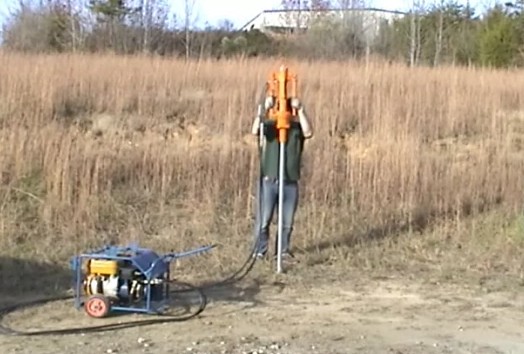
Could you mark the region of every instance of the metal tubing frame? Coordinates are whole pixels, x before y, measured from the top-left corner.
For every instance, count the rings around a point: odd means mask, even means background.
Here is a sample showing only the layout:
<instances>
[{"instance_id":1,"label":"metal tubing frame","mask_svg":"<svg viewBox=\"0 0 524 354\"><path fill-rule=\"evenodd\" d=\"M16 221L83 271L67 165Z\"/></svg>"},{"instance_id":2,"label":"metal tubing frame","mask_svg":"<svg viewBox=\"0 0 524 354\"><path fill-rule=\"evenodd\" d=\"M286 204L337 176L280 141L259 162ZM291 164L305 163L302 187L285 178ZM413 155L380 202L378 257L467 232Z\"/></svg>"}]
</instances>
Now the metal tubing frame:
<instances>
[{"instance_id":1,"label":"metal tubing frame","mask_svg":"<svg viewBox=\"0 0 524 354\"><path fill-rule=\"evenodd\" d=\"M282 273L282 245L283 223L283 211L284 189L284 172L285 150L285 143L280 142L279 167L279 177L278 208L278 233L277 262L277 273Z\"/></svg>"},{"instance_id":2,"label":"metal tubing frame","mask_svg":"<svg viewBox=\"0 0 524 354\"><path fill-rule=\"evenodd\" d=\"M143 306L138 307L130 306L111 306L111 311L137 312L146 313L158 313L160 308L164 307L168 302L169 298L168 296L154 304L151 299L151 280L154 279L152 275L147 270L145 271L135 263L132 264L146 277L147 286L146 284L146 298L142 300ZM101 255L88 255L84 254L77 257L78 266L76 270L77 275L76 284L75 304L75 308L80 309L83 305L82 299L86 297L82 295L82 285L83 279L81 266L85 260L97 258L97 259L120 260L129 260L128 257L111 256ZM168 271L164 274L165 276L161 279L165 282L169 282L169 265L170 261L168 261ZM165 258L163 257L159 259Z\"/></svg>"},{"instance_id":3,"label":"metal tubing frame","mask_svg":"<svg viewBox=\"0 0 524 354\"><path fill-rule=\"evenodd\" d=\"M159 310L167 305L169 301L169 292L170 264L173 260L191 256L205 252L215 247L215 245L211 245L180 253L168 253L158 258L148 269L144 269L132 261L131 257L109 255L102 253L109 248L104 248L91 253L80 254L73 259L76 275L75 294L74 305L76 309L80 309L84 304L83 299L86 297L82 295L82 284L84 279L82 275L82 266L85 260L92 259L120 260L131 261L136 268L146 277L147 285L146 298L141 301L145 305L140 307L128 306L111 306L111 311L117 311L154 314L160 312ZM151 299L151 280L155 278L151 272L159 261L167 263L166 271L163 278L165 295L163 300L153 303ZM137 248L133 249L129 248L125 249L122 250L145 250L150 251L147 249Z\"/></svg>"}]
</instances>

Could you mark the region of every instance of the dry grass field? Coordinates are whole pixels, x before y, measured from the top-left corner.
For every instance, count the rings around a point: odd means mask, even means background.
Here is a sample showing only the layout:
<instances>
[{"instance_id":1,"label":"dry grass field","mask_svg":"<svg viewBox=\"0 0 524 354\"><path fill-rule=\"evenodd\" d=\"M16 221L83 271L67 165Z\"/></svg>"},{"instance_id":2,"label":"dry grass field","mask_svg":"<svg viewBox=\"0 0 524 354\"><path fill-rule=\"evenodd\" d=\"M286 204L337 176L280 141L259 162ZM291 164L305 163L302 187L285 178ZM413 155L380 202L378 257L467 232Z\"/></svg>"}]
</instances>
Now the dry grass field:
<instances>
[{"instance_id":1,"label":"dry grass field","mask_svg":"<svg viewBox=\"0 0 524 354\"><path fill-rule=\"evenodd\" d=\"M278 60L184 61L157 58L74 55L27 55L2 53L0 63L0 257L42 261L66 266L69 256L109 242L126 243L135 241L159 250L181 250L209 243L221 245L208 256L187 262L184 272L207 277L225 274L242 262L252 241L252 223L257 181L257 151L254 139L248 134L265 78L281 64ZM300 94L315 128L315 138L306 144L299 209L292 243L301 262L290 281L306 284L332 279L403 276L422 282L468 284L490 291L523 286L524 229L520 215L524 192L524 72L458 68L408 68L399 64L351 62L288 62L299 77ZM6 260L0 280L13 286L12 296L33 287L21 279L12 279ZM272 279L272 265L256 269L255 275Z\"/></svg>"}]
</instances>

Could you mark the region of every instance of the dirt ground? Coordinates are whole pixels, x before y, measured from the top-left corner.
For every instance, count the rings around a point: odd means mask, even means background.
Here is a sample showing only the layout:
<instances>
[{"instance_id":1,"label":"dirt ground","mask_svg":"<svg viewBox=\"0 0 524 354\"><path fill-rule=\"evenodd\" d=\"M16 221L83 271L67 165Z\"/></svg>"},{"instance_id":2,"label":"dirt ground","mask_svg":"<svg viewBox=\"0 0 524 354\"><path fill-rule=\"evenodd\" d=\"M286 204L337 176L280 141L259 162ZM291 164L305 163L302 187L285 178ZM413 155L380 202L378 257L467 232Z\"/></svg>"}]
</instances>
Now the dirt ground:
<instances>
[{"instance_id":1,"label":"dirt ground","mask_svg":"<svg viewBox=\"0 0 524 354\"><path fill-rule=\"evenodd\" d=\"M346 275L332 274L328 268L309 273L302 269L299 274L272 275L271 268L257 265L259 269L234 287L215 288L207 291L208 303L203 313L188 321L122 329L110 332L38 337L16 337L0 334L0 348L2 353L228 353L286 354L385 353L403 354L462 353L488 354L501 353L524 353L524 295L517 290L484 291L480 286L443 284L418 280L412 277L368 277L348 271ZM144 315L129 315L97 320L75 310L70 301L64 301L19 311L6 316L3 323L16 330L33 330L87 326L144 319ZM187 295L177 300L189 304L196 301L194 297Z\"/></svg>"}]
</instances>

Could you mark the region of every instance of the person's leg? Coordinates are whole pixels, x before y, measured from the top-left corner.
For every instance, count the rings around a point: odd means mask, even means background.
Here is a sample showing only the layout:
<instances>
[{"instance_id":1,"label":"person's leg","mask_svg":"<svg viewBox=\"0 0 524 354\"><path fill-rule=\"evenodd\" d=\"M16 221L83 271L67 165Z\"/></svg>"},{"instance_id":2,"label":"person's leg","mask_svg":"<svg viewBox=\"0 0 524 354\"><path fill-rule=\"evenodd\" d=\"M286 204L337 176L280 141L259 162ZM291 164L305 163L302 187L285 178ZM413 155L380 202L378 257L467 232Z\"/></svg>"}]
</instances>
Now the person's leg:
<instances>
[{"instance_id":1,"label":"person's leg","mask_svg":"<svg viewBox=\"0 0 524 354\"><path fill-rule=\"evenodd\" d=\"M290 254L290 241L294 223L294 218L298 203L299 192L297 183L286 183L284 187L283 214L283 223L282 246L282 254ZM276 245L278 248L278 238L276 241Z\"/></svg>"},{"instance_id":2,"label":"person's leg","mask_svg":"<svg viewBox=\"0 0 524 354\"><path fill-rule=\"evenodd\" d=\"M256 254L261 255L265 255L268 248L269 228L274 212L275 207L278 201L277 196L278 189L273 181L264 179L262 183L262 189L260 195L261 201L260 199L261 205L257 201L257 220L255 233L259 238ZM258 212L261 208L262 213Z\"/></svg>"}]
</instances>

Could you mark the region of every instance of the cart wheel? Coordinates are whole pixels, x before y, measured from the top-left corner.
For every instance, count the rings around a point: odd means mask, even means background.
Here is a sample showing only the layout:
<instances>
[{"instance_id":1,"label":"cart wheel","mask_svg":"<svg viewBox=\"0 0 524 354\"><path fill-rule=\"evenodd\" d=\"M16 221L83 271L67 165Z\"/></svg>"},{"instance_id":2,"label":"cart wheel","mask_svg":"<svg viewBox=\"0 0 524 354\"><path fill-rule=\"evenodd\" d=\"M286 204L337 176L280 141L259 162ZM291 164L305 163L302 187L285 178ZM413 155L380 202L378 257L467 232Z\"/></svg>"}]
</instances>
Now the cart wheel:
<instances>
[{"instance_id":1,"label":"cart wheel","mask_svg":"<svg viewBox=\"0 0 524 354\"><path fill-rule=\"evenodd\" d=\"M107 297L100 295L92 295L86 302L84 306L86 313L90 316L96 318L101 318L107 316L110 310L110 303Z\"/></svg>"}]
</instances>

